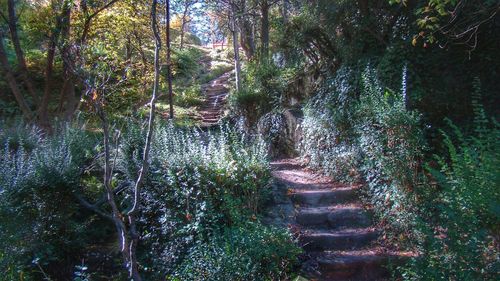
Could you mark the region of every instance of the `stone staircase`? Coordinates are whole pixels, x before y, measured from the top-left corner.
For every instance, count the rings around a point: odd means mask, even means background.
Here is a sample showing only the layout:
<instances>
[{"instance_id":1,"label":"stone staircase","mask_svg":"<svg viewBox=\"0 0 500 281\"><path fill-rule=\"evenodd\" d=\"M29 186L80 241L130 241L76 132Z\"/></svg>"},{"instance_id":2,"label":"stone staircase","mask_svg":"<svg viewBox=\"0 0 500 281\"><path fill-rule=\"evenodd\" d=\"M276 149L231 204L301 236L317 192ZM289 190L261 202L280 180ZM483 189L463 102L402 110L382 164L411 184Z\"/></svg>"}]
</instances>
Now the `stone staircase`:
<instances>
[{"instance_id":1,"label":"stone staircase","mask_svg":"<svg viewBox=\"0 0 500 281\"><path fill-rule=\"evenodd\" d=\"M300 245L305 252L302 258L302 275L312 280L388 280L390 274L386 267L390 263L400 263L408 253L391 251L380 245L380 232L373 224L370 212L363 207L358 196L360 185L344 185L333 182L330 178L319 175L301 166L297 160L287 159L271 163L276 184L273 192L274 196L274 206L269 213L268 222L289 227L297 237Z\"/></svg>"},{"instance_id":2,"label":"stone staircase","mask_svg":"<svg viewBox=\"0 0 500 281\"><path fill-rule=\"evenodd\" d=\"M230 72L228 72L210 82L202 87L202 91L204 92L205 96L205 103L201 107L199 111L201 118L201 128L207 128L216 125L219 121L223 114L229 90L227 87L230 76Z\"/></svg>"}]
</instances>

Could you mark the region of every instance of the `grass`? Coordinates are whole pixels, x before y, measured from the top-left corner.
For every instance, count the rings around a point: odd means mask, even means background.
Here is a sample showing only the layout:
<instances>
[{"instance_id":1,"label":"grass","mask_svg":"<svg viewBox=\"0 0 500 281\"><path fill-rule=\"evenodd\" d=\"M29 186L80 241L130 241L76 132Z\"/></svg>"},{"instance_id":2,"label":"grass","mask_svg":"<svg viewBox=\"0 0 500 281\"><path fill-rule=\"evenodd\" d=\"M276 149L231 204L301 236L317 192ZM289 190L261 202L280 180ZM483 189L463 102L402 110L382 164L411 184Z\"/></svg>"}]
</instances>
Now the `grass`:
<instances>
[{"instance_id":1,"label":"grass","mask_svg":"<svg viewBox=\"0 0 500 281\"><path fill-rule=\"evenodd\" d=\"M198 112L195 107L184 107L178 106L174 104L174 121L176 125L189 127L194 126L200 125L199 119L201 118ZM168 118L169 114L169 103L166 101L158 101L156 105L156 111L159 115L158 118L163 119ZM142 116L146 117L150 109L147 107L141 107L139 114Z\"/></svg>"}]
</instances>

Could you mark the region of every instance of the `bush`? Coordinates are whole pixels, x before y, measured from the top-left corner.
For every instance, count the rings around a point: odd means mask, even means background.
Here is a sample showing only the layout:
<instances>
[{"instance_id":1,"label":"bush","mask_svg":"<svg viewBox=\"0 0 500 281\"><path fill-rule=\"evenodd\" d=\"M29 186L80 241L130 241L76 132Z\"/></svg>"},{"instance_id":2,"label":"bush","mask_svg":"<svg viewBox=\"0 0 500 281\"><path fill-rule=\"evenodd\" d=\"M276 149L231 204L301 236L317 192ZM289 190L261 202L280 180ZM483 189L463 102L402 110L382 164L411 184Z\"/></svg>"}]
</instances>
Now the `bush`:
<instances>
[{"instance_id":1,"label":"bush","mask_svg":"<svg viewBox=\"0 0 500 281\"><path fill-rule=\"evenodd\" d=\"M248 126L255 124L262 113L260 112L270 109L269 106L270 99L262 92L256 91L250 87L244 86L240 91L236 91L232 92L229 96L229 103L232 110L236 114L245 118ZM265 108L261 107L264 106Z\"/></svg>"},{"instance_id":2,"label":"bush","mask_svg":"<svg viewBox=\"0 0 500 281\"><path fill-rule=\"evenodd\" d=\"M199 67L198 61L201 56L201 51L195 48L185 48L182 50L178 50L172 53L172 71L174 78L189 78L196 75L199 71Z\"/></svg>"},{"instance_id":3,"label":"bush","mask_svg":"<svg viewBox=\"0 0 500 281\"><path fill-rule=\"evenodd\" d=\"M267 279L286 275L295 256L295 247L287 232L264 227L259 220L261 210L269 194L270 171L264 143L224 126L219 132L204 133L194 129L176 128L171 123L157 127L153 144L150 170L141 193L142 202L137 224L141 233L141 244L137 253L143 275L150 280L159 280L174 273L186 276L191 257L199 257L201 263L204 257L197 255L201 251L211 251L215 245L227 245L227 260L246 262L244 276L257 276ZM74 277L82 279L100 275L121 280L118 251L114 251L116 236L113 224L80 207L76 194L88 198L89 202L98 202L102 197L102 158L98 152L102 149L91 135L80 128L57 131L53 137L43 136L37 130L19 127L7 130L2 128L0 139L3 143L0 158L0 269L9 280L21 275L26 279L40 279L68 280ZM130 121L128 129L116 148L117 156L112 158L114 170L112 184L135 180L141 162L144 139L143 128ZM130 204L130 190L125 189L116 196L122 211ZM206 271L217 272L218 268L212 268L207 264ZM251 248L257 243L260 248Z\"/></svg>"},{"instance_id":4,"label":"bush","mask_svg":"<svg viewBox=\"0 0 500 281\"><path fill-rule=\"evenodd\" d=\"M89 136L68 128L60 132L60 137L42 138L36 129L17 127L16 134L11 135L12 129L1 129L2 149L0 156L0 216L2 223L0 227L0 271L12 274L24 274L36 279L42 278L42 273L60 279L65 279L72 274L75 263L85 250L88 233L88 222L80 217L78 205L74 203L73 193L79 182L83 162L87 160L94 143Z\"/></svg>"},{"instance_id":5,"label":"bush","mask_svg":"<svg viewBox=\"0 0 500 281\"><path fill-rule=\"evenodd\" d=\"M183 107L188 107L199 106L203 104L204 100L204 99L201 93L201 89L200 86L195 84L196 85L194 85L182 90L181 93L176 94L175 96L175 100L174 101L176 105Z\"/></svg>"},{"instance_id":6,"label":"bush","mask_svg":"<svg viewBox=\"0 0 500 281\"><path fill-rule=\"evenodd\" d=\"M394 242L409 242L418 235L413 231L415 224L415 191L422 179L419 171L425 143L419 124L419 116L414 112L406 110L404 99L404 89L402 94L397 94L389 90L384 90L378 81L376 73L368 66L361 75L361 79L357 78L354 71L346 68L341 69L336 77L328 79L319 94L307 103L303 125L304 136L301 147L311 166L322 169L329 175L341 181L349 182L366 181L365 193L367 202L374 207L375 214L383 221L394 237L406 237L405 241Z\"/></svg>"},{"instance_id":7,"label":"bush","mask_svg":"<svg viewBox=\"0 0 500 281\"><path fill-rule=\"evenodd\" d=\"M230 95L230 105L235 113L246 118L249 126L254 126L260 117L274 109L279 108L283 105L282 98L288 84L288 78L290 74L288 69L281 69L271 62L265 63L249 62L246 66L243 72L243 85L245 85L241 91L236 91Z\"/></svg>"},{"instance_id":8,"label":"bush","mask_svg":"<svg viewBox=\"0 0 500 281\"><path fill-rule=\"evenodd\" d=\"M272 228L253 223L249 223L243 227L233 227L224 229L221 233L217 232L206 242L200 242L190 249L189 255L171 276L170 280L208 280L212 281L219 280L286 280L291 279L289 272L301 250L294 245L291 235L285 230Z\"/></svg>"},{"instance_id":9,"label":"bush","mask_svg":"<svg viewBox=\"0 0 500 281\"><path fill-rule=\"evenodd\" d=\"M260 141L252 141L246 136L225 126L219 132L205 135L194 129L177 128L169 124L157 129L152 153L151 172L148 183L143 190L144 204L141 219L141 229L148 230L142 242L147 252L142 252L143 263L148 265L148 276L152 279L157 279L166 274L172 274L183 280L192 280L188 277L188 263L201 263L205 257L199 255L213 250L213 243L230 243L217 236L233 229L239 229L243 232L258 228L267 229L259 223L258 218L264 202L268 196L268 187L270 175L266 146ZM123 147L123 155L127 155L121 162L122 169L132 176L136 173L140 157L141 134L135 130L130 133ZM261 259L270 258L267 248L279 247L269 240L267 247L259 249L266 252L258 259L236 245L235 252L228 252L227 260L247 259L249 267L260 267ZM203 268L210 272L216 272L218 264L208 262ZM257 239L254 234L250 235L248 239ZM286 243L276 239L276 243Z\"/></svg>"},{"instance_id":10,"label":"bush","mask_svg":"<svg viewBox=\"0 0 500 281\"><path fill-rule=\"evenodd\" d=\"M425 210L428 219L419 225L421 231L426 234L425 239L418 245L422 253L421 258L413 260L403 271L408 280L497 280L500 266L500 256L494 236L498 233L500 222L500 174L498 168L500 164L500 126L495 122L487 119L475 93L474 105L475 111L475 134L467 138L455 125L451 125L455 132L454 138L443 133L448 153L447 157L435 156L440 169L428 168L439 185L426 199L428 203Z\"/></svg>"},{"instance_id":11,"label":"bush","mask_svg":"<svg viewBox=\"0 0 500 281\"><path fill-rule=\"evenodd\" d=\"M373 206L373 210L384 227L392 245L408 247L418 252L419 256L400 269L405 280L498 280L499 254L495 237L498 232L500 213L498 209L500 200L499 185L499 124L488 120L479 102L479 93L473 93L473 105L476 115L474 136L466 137L457 127L453 126L456 138L444 133L444 143L448 151L448 157L438 156L427 170L430 175L426 175L421 163L424 161L425 143L420 123L420 117L417 113L406 109L405 70L403 74L403 86L400 94L383 89L374 71L368 67L363 73L358 88L354 71L341 69L335 77L327 80L319 94L307 103L303 125L304 136L301 148L313 167L318 167L340 180L360 180L366 183L364 193L366 202Z\"/></svg>"}]
</instances>

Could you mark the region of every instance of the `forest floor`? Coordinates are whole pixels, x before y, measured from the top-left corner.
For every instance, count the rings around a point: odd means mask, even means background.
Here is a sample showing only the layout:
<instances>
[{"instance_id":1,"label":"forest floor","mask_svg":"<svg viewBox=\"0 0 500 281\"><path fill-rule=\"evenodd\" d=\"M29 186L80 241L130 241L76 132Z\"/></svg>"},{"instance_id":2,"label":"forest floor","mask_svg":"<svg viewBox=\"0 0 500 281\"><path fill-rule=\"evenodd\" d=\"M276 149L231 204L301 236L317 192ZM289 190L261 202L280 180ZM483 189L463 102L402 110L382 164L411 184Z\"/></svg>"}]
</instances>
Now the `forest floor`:
<instances>
[{"instance_id":1,"label":"forest floor","mask_svg":"<svg viewBox=\"0 0 500 281\"><path fill-rule=\"evenodd\" d=\"M297 159L286 159L270 163L275 181L273 195L274 206L269 211L269 223L289 228L297 238L300 245L305 251L301 259L301 274L311 280L386 280L390 278L387 266L396 265L408 257L410 253L394 251L385 246L380 232L374 224L370 211L362 203L359 196L360 184L347 185L338 183L329 178L304 167Z\"/></svg>"}]
</instances>

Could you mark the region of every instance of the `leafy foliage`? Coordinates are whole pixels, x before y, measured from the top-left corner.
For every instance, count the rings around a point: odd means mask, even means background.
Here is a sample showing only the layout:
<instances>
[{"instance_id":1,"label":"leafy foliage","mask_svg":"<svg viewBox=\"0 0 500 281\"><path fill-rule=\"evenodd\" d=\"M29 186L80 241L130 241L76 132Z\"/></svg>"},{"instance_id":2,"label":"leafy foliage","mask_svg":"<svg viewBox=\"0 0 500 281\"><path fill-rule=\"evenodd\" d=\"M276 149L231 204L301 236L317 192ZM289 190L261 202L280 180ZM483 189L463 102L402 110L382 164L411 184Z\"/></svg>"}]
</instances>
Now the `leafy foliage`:
<instances>
[{"instance_id":1,"label":"leafy foliage","mask_svg":"<svg viewBox=\"0 0 500 281\"><path fill-rule=\"evenodd\" d=\"M89 222L81 219L79 206L75 202L73 194L79 182L81 164L88 159L94 143L93 139L76 130L66 129L61 131L61 137L45 139L36 130L17 128L18 134L10 136L8 128L2 128L2 148L0 164L0 214L2 221L0 232L1 239L0 250L0 267L2 272L38 271L42 268L50 275L61 278L72 271L71 263L82 254L90 238L86 228ZM64 204L53 204L59 202Z\"/></svg>"},{"instance_id":2,"label":"leafy foliage","mask_svg":"<svg viewBox=\"0 0 500 281\"><path fill-rule=\"evenodd\" d=\"M152 279L163 278L167 274L173 278L189 279L186 274L208 258L239 262L241 276L256 276L267 279L288 274L298 252L288 232L263 226L259 219L263 204L267 199L270 175L266 145L225 126L218 132L206 134L194 129L179 128L167 123L157 129L152 152L151 169L141 195L144 200L139 219L142 241L138 254L143 265L142 271ZM116 253L106 255L94 247L103 247L116 238L110 224L80 206L77 195L98 202L101 197L102 186L98 177L102 162L94 155L101 149L97 144L97 138L79 128L66 128L53 137L42 136L37 129L17 127L11 129L3 128L1 136L3 147L0 164L0 215L2 219L0 230L0 268L10 276L21 274L28 278L54 278L64 280L72 276L82 279L102 274L115 278L121 278L113 264ZM142 126L133 125L135 121L130 121L128 130L117 148L113 185L134 179L139 169L143 143ZM215 257L199 256L205 251L212 251L225 244L224 256ZM118 194L123 209L130 204L129 190ZM214 263L214 267L204 266L210 272L217 272L220 264ZM256 250L255 243L263 246Z\"/></svg>"},{"instance_id":3,"label":"leafy foliage","mask_svg":"<svg viewBox=\"0 0 500 281\"><path fill-rule=\"evenodd\" d=\"M247 120L249 126L255 126L260 117L274 109L278 108L282 106L282 99L288 84L289 79L293 74L288 73L291 69L282 69L272 62L249 62L246 66L244 73L244 86L242 90L230 94L230 105L236 115L244 116Z\"/></svg>"},{"instance_id":4,"label":"leafy foliage","mask_svg":"<svg viewBox=\"0 0 500 281\"><path fill-rule=\"evenodd\" d=\"M373 70L369 66L361 75L361 87L359 97L355 93L356 77L351 70L341 70L335 78L326 81L322 91L307 103L303 125L304 136L301 147L310 164L341 180L361 180L367 184L364 192L366 202L372 205L377 216L385 227L388 239L392 237L392 244L416 249L421 255L400 270L406 280L495 280L498 267L498 253L494 236L498 229L499 180L498 175L498 149L499 131L497 122L488 120L480 102L479 83L475 82L476 91L472 95L475 114L474 136L467 137L453 124L454 138L443 132L445 145L448 151L447 156L436 156L436 160L427 169L437 182L432 184L421 165L426 150L418 113L406 110L404 83L400 94L383 89Z\"/></svg>"},{"instance_id":5,"label":"leafy foliage","mask_svg":"<svg viewBox=\"0 0 500 281\"><path fill-rule=\"evenodd\" d=\"M233 227L226 229L221 233L215 232L208 242L196 244L191 250L186 260L172 276L172 280L281 280L290 276L288 272L291 265L296 262L295 258L300 251L297 247L290 243L291 239L290 234L283 230L262 226L255 223L242 228Z\"/></svg>"},{"instance_id":6,"label":"leafy foliage","mask_svg":"<svg viewBox=\"0 0 500 281\"><path fill-rule=\"evenodd\" d=\"M455 132L454 138L443 132L448 153L446 157L436 156L438 168L427 168L437 181L439 188L435 187L427 197L428 202L424 215L431 215L436 212L438 217L427 218L427 223L421 222L418 229L427 235L419 246L423 254L422 258L413 260L403 271L408 280L437 279L470 280L496 280L498 276L499 260L500 255L493 235L498 232L498 226L500 222L500 215L499 211L500 197L499 189L500 183L498 168L499 164L499 137L500 129L498 123L488 120L480 103L477 102L479 87L475 94L474 105L476 114L475 121L475 132L472 136L466 137L455 125L451 124Z\"/></svg>"},{"instance_id":7,"label":"leafy foliage","mask_svg":"<svg viewBox=\"0 0 500 281\"><path fill-rule=\"evenodd\" d=\"M195 130L175 128L171 125L166 125L157 131L155 143L152 152L153 156L149 183L142 193L146 200L141 219L142 229L148 229L143 241L154 255L143 253L153 277L166 273L171 274L173 279L187 280L204 272L223 272L245 276L256 274L269 277L277 270L285 270L293 259L296 251L289 236L263 226L259 223L258 216L263 204L267 197L270 174L267 159L267 149L262 141L250 142L248 137L224 126L219 133L204 135ZM135 137L127 137L128 141L124 145L123 150L127 156L120 161L123 168L131 175L135 174L140 153L140 140L134 142ZM271 254L272 247L283 247L284 254L275 257L288 264L282 268L276 263L276 268L262 267ZM238 274L220 267L224 261L247 262ZM269 243L269 252L261 248L262 253L256 253L250 250L250 242L263 240ZM218 280L226 275L207 275L208 280ZM225 244L225 252L220 253L218 248ZM268 241L275 234L280 236L276 240ZM215 249L221 255L210 256ZM269 236L259 236L264 234L270 231ZM233 243L234 239L242 241ZM134 136L140 134L131 132ZM235 279L239 275L232 275Z\"/></svg>"},{"instance_id":8,"label":"leafy foliage","mask_svg":"<svg viewBox=\"0 0 500 281\"><path fill-rule=\"evenodd\" d=\"M340 180L350 182L362 180L367 183L366 196L369 204L373 205L378 217L386 222L386 225L399 235L403 233L410 239L413 235L415 204L412 194L421 180L419 176L419 169L423 151L423 137L419 127L419 118L417 114L406 110L404 96L382 88L374 70L367 67L357 80L354 71L347 69L341 70L336 77L326 82L322 91L307 104L303 126L304 135L301 147L311 166L322 169L328 174ZM358 98L356 94L356 81L360 81L361 92Z\"/></svg>"}]
</instances>

